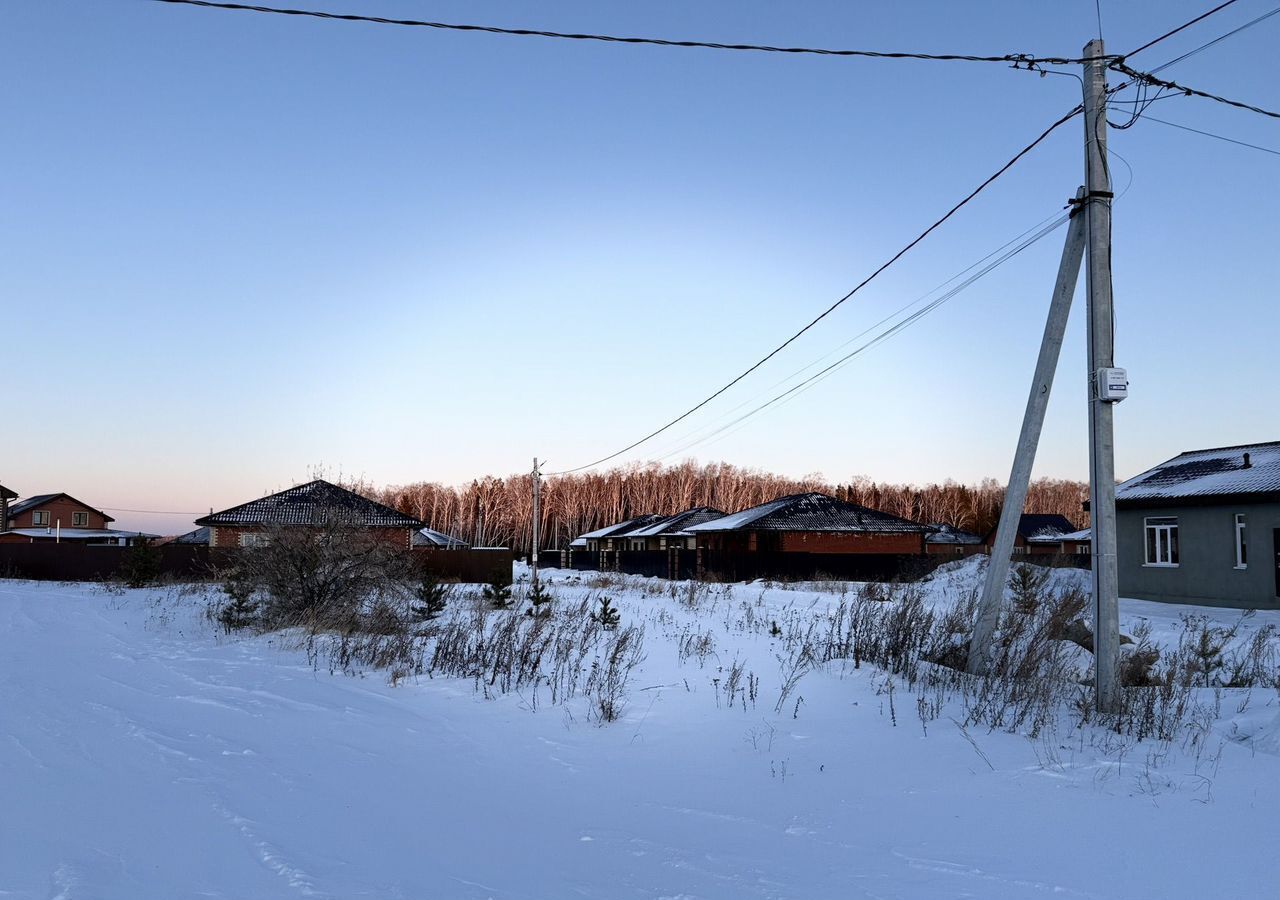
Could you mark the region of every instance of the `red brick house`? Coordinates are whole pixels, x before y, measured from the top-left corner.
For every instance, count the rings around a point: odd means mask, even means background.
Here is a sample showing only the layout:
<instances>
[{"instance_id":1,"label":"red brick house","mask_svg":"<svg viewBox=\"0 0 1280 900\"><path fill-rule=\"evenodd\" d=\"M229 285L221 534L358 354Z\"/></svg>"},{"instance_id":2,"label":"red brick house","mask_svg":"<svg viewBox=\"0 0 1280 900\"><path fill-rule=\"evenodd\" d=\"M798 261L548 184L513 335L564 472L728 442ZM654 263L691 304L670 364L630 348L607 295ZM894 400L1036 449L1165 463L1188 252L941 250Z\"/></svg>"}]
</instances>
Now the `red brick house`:
<instances>
[{"instance_id":1,"label":"red brick house","mask_svg":"<svg viewBox=\"0 0 1280 900\"><path fill-rule=\"evenodd\" d=\"M413 544L413 535L424 527L424 523L354 492L322 480L316 480L197 519L195 525L209 528L208 544L211 548L220 549L254 546L271 530L282 527L316 527L335 512L366 528L378 539L409 551Z\"/></svg>"},{"instance_id":2,"label":"red brick house","mask_svg":"<svg viewBox=\"0 0 1280 900\"><path fill-rule=\"evenodd\" d=\"M714 550L761 551L832 554L925 554L925 536L933 531L932 527L818 493L806 493L783 497L747 510L688 527L685 531L696 536L698 548Z\"/></svg>"},{"instance_id":3,"label":"red brick house","mask_svg":"<svg viewBox=\"0 0 1280 900\"><path fill-rule=\"evenodd\" d=\"M67 542L115 545L127 544L137 539L155 537L144 533L111 529L108 524L115 520L104 512L65 493L52 493L36 495L16 502L16 493L0 486L0 543L26 543Z\"/></svg>"}]
</instances>

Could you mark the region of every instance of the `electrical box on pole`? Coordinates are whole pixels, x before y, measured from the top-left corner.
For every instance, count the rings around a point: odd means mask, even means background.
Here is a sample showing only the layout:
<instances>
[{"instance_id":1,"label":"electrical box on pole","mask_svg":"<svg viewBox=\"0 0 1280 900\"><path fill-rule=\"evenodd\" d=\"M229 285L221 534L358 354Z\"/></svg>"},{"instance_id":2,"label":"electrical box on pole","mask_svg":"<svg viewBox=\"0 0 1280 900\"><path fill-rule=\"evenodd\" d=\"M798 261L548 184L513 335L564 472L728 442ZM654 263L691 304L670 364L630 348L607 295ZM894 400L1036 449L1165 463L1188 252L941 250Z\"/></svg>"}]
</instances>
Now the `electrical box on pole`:
<instances>
[{"instance_id":1,"label":"electrical box on pole","mask_svg":"<svg viewBox=\"0 0 1280 900\"><path fill-rule=\"evenodd\" d=\"M1097 391L1099 400L1109 403L1117 403L1127 398L1129 384L1126 370L1122 368L1111 367L1099 369L1096 374Z\"/></svg>"}]
</instances>

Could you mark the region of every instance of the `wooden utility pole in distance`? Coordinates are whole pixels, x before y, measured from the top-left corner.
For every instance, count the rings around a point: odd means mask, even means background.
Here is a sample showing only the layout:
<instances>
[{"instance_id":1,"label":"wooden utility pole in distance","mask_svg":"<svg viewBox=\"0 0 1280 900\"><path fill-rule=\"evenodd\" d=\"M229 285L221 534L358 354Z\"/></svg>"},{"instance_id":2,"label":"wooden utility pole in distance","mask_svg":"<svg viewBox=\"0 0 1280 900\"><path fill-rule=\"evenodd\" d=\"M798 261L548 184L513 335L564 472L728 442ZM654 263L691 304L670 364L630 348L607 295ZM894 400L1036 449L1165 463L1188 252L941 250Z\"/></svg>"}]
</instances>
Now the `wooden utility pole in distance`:
<instances>
[{"instance_id":1,"label":"wooden utility pole in distance","mask_svg":"<svg viewBox=\"0 0 1280 900\"><path fill-rule=\"evenodd\" d=\"M1117 711L1120 701L1118 664L1119 652L1118 587L1116 540L1113 398L1108 391L1114 370L1114 328L1111 265L1111 217L1112 195L1106 151L1106 64L1102 39L1090 41L1084 48L1084 108L1086 171L1087 262L1090 441L1090 484L1094 621L1095 680L1098 710L1105 712Z\"/></svg>"},{"instance_id":2,"label":"wooden utility pole in distance","mask_svg":"<svg viewBox=\"0 0 1280 900\"><path fill-rule=\"evenodd\" d=\"M967 669L971 674L986 675L989 669L993 636L999 621L1015 538L1028 491L1030 476L1060 355L1073 297L1078 282L1085 244L1084 188L1079 189L1072 214L1049 310L1037 363L1002 507L995 540L986 572L978 615L969 649Z\"/></svg>"}]
</instances>

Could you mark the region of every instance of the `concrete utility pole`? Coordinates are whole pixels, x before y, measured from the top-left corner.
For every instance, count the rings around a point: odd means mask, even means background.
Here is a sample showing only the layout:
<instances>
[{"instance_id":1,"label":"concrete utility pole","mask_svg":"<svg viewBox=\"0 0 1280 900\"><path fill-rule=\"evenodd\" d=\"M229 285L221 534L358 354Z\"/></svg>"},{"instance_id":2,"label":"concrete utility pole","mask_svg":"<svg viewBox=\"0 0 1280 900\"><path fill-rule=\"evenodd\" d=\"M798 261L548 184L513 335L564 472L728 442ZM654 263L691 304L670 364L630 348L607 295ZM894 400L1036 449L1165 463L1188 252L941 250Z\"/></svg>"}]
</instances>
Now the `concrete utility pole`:
<instances>
[{"instance_id":1,"label":"concrete utility pole","mask_svg":"<svg viewBox=\"0 0 1280 900\"><path fill-rule=\"evenodd\" d=\"M1084 48L1084 108L1087 198L1085 210L1088 227L1087 277L1088 301L1090 444L1090 483L1094 622L1095 680L1098 710L1105 712L1117 711L1121 699L1118 675L1119 640L1113 412L1112 401L1105 393L1114 362L1114 328L1111 265L1111 189L1106 148L1106 63L1102 39L1090 41Z\"/></svg>"},{"instance_id":2,"label":"concrete utility pole","mask_svg":"<svg viewBox=\"0 0 1280 900\"><path fill-rule=\"evenodd\" d=\"M536 590L539 582L538 567L538 554L540 538L540 467L536 455L533 459L532 480L533 497L532 502L533 519L532 528L532 547L531 554L532 588Z\"/></svg>"},{"instance_id":3,"label":"concrete utility pole","mask_svg":"<svg viewBox=\"0 0 1280 900\"><path fill-rule=\"evenodd\" d=\"M989 669L993 635L998 625L1018 526L1028 491L1029 481L1050 396L1083 256L1086 233L1086 217L1082 203L1086 193L1083 187L1078 190L1071 218L1017 446L982 592L978 617L970 644L967 666L969 673L984 675Z\"/></svg>"}]
</instances>

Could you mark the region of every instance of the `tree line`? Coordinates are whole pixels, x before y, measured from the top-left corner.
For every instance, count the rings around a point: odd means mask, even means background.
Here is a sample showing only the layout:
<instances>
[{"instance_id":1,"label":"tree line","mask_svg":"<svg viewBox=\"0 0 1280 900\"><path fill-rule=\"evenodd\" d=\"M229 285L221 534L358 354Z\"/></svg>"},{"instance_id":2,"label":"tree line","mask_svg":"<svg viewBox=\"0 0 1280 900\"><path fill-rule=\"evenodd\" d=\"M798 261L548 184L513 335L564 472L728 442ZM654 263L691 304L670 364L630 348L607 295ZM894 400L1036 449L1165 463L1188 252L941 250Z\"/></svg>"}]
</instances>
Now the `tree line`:
<instances>
[{"instance_id":1,"label":"tree line","mask_svg":"<svg viewBox=\"0 0 1280 900\"><path fill-rule=\"evenodd\" d=\"M578 535L643 514L672 514L696 506L709 506L733 513L788 494L815 491L915 521L949 526L983 535L996 527L1004 497L1004 486L991 477L970 485L949 480L927 485L879 483L861 476L846 483L834 483L817 474L794 478L719 462L704 464L687 461L676 465L634 464L600 471L550 477L543 480L540 520L542 550L563 548ZM478 546L508 546L523 554L531 548L533 527L532 480L530 473L502 478L488 476L459 487L426 482L377 489L362 485L363 491L383 503L422 520L433 529ZM1082 506L1088 495L1087 483L1062 479L1041 478L1031 483L1025 512L1060 513L1080 528L1089 524Z\"/></svg>"}]
</instances>

